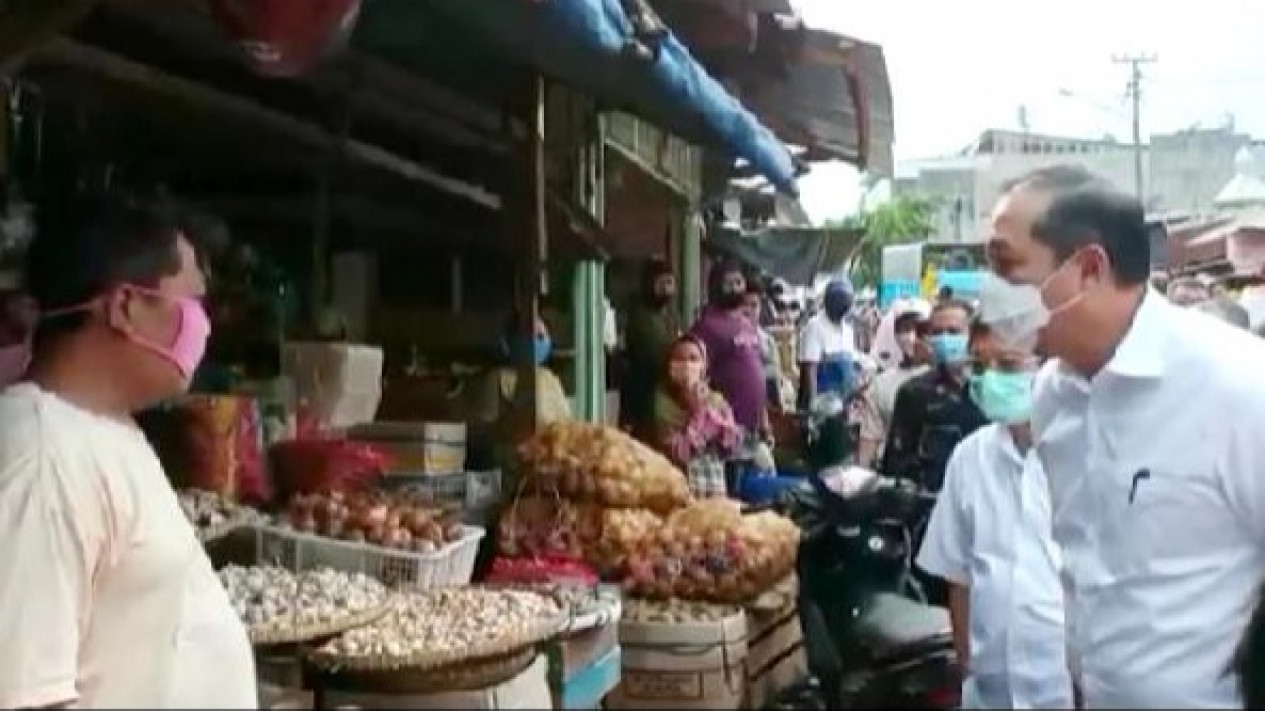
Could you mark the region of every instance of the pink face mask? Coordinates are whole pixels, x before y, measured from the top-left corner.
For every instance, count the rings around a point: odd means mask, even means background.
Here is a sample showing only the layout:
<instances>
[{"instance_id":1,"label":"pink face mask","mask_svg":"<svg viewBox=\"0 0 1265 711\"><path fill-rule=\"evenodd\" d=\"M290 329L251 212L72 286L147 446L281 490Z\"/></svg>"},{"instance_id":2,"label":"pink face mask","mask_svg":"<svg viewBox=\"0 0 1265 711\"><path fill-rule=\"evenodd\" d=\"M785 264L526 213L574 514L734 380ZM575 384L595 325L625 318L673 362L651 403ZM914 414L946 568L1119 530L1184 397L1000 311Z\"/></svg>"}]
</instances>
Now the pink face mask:
<instances>
[{"instance_id":1,"label":"pink face mask","mask_svg":"<svg viewBox=\"0 0 1265 711\"><path fill-rule=\"evenodd\" d=\"M185 379L190 381L204 358L208 341L211 333L211 323L203 305L198 299L191 297L170 297L159 294L153 294L162 298L172 299L179 309L180 320L174 340L169 347L132 336L131 340L138 346L144 348L169 361Z\"/></svg>"},{"instance_id":2,"label":"pink face mask","mask_svg":"<svg viewBox=\"0 0 1265 711\"><path fill-rule=\"evenodd\" d=\"M177 305L180 319L173 342L169 345L160 344L129 334L129 339L136 345L158 355L172 364L185 380L191 380L202 361L211 332L211 323L203 305L199 299L192 297L176 297L151 290L133 287L140 293L170 301ZM55 310L41 315L46 318L89 309L91 304L81 306Z\"/></svg>"}]
</instances>

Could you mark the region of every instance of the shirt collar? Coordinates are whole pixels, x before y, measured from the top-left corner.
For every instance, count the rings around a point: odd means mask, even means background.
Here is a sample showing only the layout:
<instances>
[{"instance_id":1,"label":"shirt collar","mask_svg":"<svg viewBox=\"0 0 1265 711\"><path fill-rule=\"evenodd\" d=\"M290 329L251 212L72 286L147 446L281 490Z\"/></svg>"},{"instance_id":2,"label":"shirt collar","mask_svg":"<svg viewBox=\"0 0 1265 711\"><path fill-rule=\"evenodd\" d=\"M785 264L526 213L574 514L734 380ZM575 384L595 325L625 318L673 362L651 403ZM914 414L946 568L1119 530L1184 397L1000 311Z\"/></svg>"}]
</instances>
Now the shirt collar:
<instances>
[{"instance_id":1,"label":"shirt collar","mask_svg":"<svg viewBox=\"0 0 1265 711\"><path fill-rule=\"evenodd\" d=\"M1104 370L1113 374L1133 378L1154 378L1162 375L1164 368L1165 343L1168 325L1172 323L1175 315L1171 313L1173 306L1162 296L1148 288L1134 316L1133 321Z\"/></svg>"}]
</instances>

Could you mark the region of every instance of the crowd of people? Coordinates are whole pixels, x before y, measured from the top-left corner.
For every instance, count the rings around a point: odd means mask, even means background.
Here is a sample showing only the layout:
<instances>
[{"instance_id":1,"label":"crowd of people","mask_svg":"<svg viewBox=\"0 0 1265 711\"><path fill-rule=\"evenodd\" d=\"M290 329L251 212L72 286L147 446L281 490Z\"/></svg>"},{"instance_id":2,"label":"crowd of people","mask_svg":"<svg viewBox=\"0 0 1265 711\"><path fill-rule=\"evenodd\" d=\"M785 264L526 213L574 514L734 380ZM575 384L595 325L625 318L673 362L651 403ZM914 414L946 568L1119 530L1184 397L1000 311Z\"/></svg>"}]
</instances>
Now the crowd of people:
<instances>
[{"instance_id":1,"label":"crowd of people","mask_svg":"<svg viewBox=\"0 0 1265 711\"><path fill-rule=\"evenodd\" d=\"M1204 279L1153 285L1143 208L1134 198L1079 168L1057 167L1035 172L1008 185L994 210L988 253L993 275L984 283L977 308L954 302L937 303L928 317L901 315L907 361L932 368L899 386L884 438L882 409L866 431L870 454L887 474L918 477L940 494L916 560L923 575L944 582L939 601L949 605L965 674L964 706L983 708L1260 708L1265 627L1258 596L1265 573L1265 482L1257 458L1265 449L1265 391L1255 373L1265 358L1265 342L1251 333L1243 308Z\"/></svg>"},{"instance_id":2,"label":"crowd of people","mask_svg":"<svg viewBox=\"0 0 1265 711\"><path fill-rule=\"evenodd\" d=\"M1056 167L1037 171L1008 184L994 211L988 254L991 271L975 301L943 293L931 300L901 300L878 319L851 312L855 294L844 279L831 282L797 327L798 408L826 389L851 395L860 427L858 461L886 475L914 480L939 495L932 517L917 537L917 570L930 601L949 607L964 676L964 707L977 708L1261 708L1265 701L1265 618L1258 597L1265 574L1265 485L1257 457L1265 454L1265 384L1253 376L1265 358L1265 342L1253 332L1251 311L1210 278L1157 279L1152 273L1144 209L1133 197L1080 168ZM657 343L640 376L667 386L668 399L651 398L643 410L651 429L683 465L702 448L718 459L733 451L743 433L768 436L768 414L777 402L770 384L769 348L746 276L736 265L720 264L711 273L708 305L694 326L681 332L671 320L672 279L662 270L647 279L646 325L634 343ZM871 350L863 355L858 332L867 320Z\"/></svg>"},{"instance_id":3,"label":"crowd of people","mask_svg":"<svg viewBox=\"0 0 1265 711\"><path fill-rule=\"evenodd\" d=\"M710 271L707 305L688 327L676 318L676 278L661 262L647 266L639 301L627 314L622 424L681 465L699 496L733 495L725 463L768 447L774 414L804 406L824 392L852 399L860 426L859 463L938 492L938 502L917 543L917 568L930 600L950 610L970 708L1265 708L1265 613L1258 598L1265 576L1265 459L1265 341L1252 332L1252 311L1206 279L1154 279L1143 207L1131 196L1078 167L1038 170L1008 185L995 208L987 250L991 272L974 303L952 297L900 301L885 314L856 314L854 290L846 279L833 279L798 322L791 365L767 325L769 296L740 265L722 261ZM249 647L206 558L173 505L162 469L130 414L189 387L210 337L200 264L177 219L158 208L119 203L63 213L51 239L37 239L30 255L29 296L7 301L0 354L6 381L23 379L0 394L0 555L23 574L0 577L0 629L7 630L14 663L0 666L0 706L173 704L247 707L255 702ZM553 344L544 323L524 342L511 319L501 345L507 365L525 347L544 370ZM508 365L489 374L479 398L492 419L512 403L517 371ZM552 375L536 379L548 418L570 416L562 385ZM789 328L792 315L775 306L773 317Z\"/></svg>"}]
</instances>

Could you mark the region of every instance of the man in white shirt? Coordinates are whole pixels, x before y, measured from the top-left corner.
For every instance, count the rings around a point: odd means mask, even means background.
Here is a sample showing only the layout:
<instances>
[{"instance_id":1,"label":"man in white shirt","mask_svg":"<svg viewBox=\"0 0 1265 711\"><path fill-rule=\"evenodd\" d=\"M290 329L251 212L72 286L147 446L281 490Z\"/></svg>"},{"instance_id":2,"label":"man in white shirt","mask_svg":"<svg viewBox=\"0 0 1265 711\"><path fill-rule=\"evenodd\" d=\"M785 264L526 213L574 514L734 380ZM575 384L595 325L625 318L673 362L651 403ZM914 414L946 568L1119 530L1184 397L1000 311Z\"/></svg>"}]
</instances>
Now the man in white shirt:
<instances>
[{"instance_id":1,"label":"man in white shirt","mask_svg":"<svg viewBox=\"0 0 1265 711\"><path fill-rule=\"evenodd\" d=\"M857 349L854 331L846 318L853 305L853 287L846 278L836 277L827 284L822 299L822 307L802 328L799 335L797 354L800 367L800 384L798 401L801 409L807 409L820 390L829 389L852 377L851 370L854 366Z\"/></svg>"},{"instance_id":2,"label":"man in white shirt","mask_svg":"<svg viewBox=\"0 0 1265 711\"><path fill-rule=\"evenodd\" d=\"M1072 683L1067 668L1059 555L1052 540L1048 486L1038 458L1032 454L1029 425L1036 360L1029 354L995 348L986 329L974 330L972 348L985 369L972 380L970 395L992 423L959 442L949 461L943 486L916 562L924 570L949 582L949 604L958 656L965 673L962 704L966 709L1069 709L1073 707Z\"/></svg>"},{"instance_id":3,"label":"man in white shirt","mask_svg":"<svg viewBox=\"0 0 1265 711\"><path fill-rule=\"evenodd\" d=\"M1089 708L1242 708L1235 677L1227 673L1265 573L1265 364L1265 342L1203 314L1175 306L1147 288L1150 263L1144 212L1137 200L1081 169L1063 166L1036 171L1010 185L995 209L988 253L993 270L1002 277L984 284L980 314L1003 341L1054 356L1037 380L1033 417L1036 446L1050 482L1055 539L1064 556L1071 663Z\"/></svg>"},{"instance_id":4,"label":"man in white shirt","mask_svg":"<svg viewBox=\"0 0 1265 711\"><path fill-rule=\"evenodd\" d=\"M28 254L28 285L41 310L29 379L0 393L0 587L0 636L4 641L0 677L0 707L155 708L254 708L258 706L252 654L245 632L178 502L151 447L130 415L186 388L203 354L210 328L201 300L205 288L193 249L167 210L118 202L83 206L59 204L46 218Z\"/></svg>"}]
</instances>

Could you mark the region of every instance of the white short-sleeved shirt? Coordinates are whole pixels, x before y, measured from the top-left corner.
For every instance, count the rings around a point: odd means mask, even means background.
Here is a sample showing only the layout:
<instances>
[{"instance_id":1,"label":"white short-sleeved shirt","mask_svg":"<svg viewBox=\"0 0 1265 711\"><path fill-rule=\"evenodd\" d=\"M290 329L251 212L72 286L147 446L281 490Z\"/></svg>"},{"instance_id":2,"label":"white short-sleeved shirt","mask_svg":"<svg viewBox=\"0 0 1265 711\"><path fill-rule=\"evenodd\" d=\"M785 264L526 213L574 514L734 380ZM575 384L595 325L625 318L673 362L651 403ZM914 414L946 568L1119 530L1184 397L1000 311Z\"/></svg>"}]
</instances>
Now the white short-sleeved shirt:
<instances>
[{"instance_id":1,"label":"white short-sleeved shirt","mask_svg":"<svg viewBox=\"0 0 1265 711\"><path fill-rule=\"evenodd\" d=\"M1050 481L1055 538L1064 555L1071 659L1089 708L1242 708L1234 677L1227 672L1265 572L1265 342L1196 310L1177 308L1155 293L1148 293L1110 363L1089 381L1053 361L1037 379L1033 421L1039 453Z\"/></svg>"},{"instance_id":2,"label":"white short-sleeved shirt","mask_svg":"<svg viewBox=\"0 0 1265 711\"><path fill-rule=\"evenodd\" d=\"M0 394L0 639L5 640L0 673L0 708L69 704L81 708L254 708L258 706L252 652L244 631L144 435L134 427L85 412L30 384L17 385Z\"/></svg>"},{"instance_id":3,"label":"white short-sleeved shirt","mask_svg":"<svg viewBox=\"0 0 1265 711\"><path fill-rule=\"evenodd\" d=\"M855 335L852 327L845 319L838 323L833 322L823 310L814 315L802 328L799 335L797 354L800 363L819 363L826 362L844 353L855 354L857 350Z\"/></svg>"},{"instance_id":4,"label":"white short-sleeved shirt","mask_svg":"<svg viewBox=\"0 0 1265 711\"><path fill-rule=\"evenodd\" d=\"M1007 428L994 423L971 434L956 447L947 466L945 483L934 509L917 562L926 571L970 589L969 675L963 689L963 708L1068 709L1073 707L1072 687L1067 665L1059 555L1050 535L1051 520L1048 487L1038 458L1020 454Z\"/></svg>"}]
</instances>

